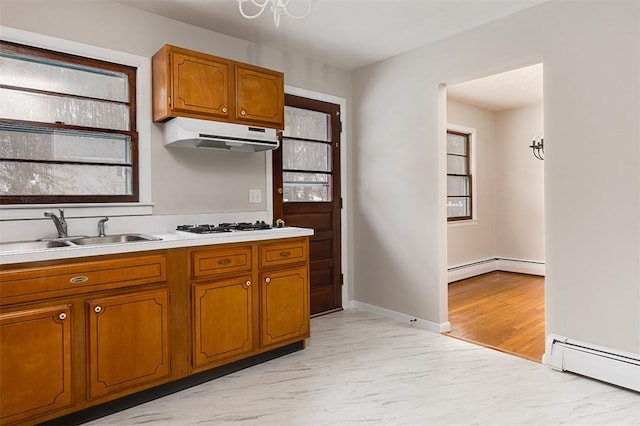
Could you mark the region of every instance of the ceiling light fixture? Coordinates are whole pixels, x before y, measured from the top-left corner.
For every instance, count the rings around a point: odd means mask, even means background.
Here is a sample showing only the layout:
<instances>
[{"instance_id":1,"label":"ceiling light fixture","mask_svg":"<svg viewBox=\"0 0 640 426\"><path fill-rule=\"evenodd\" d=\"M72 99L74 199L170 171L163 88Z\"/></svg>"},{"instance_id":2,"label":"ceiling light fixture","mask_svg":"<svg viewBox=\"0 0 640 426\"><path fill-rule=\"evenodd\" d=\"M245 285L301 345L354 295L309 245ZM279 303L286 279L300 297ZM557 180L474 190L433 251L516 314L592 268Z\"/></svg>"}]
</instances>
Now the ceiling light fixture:
<instances>
[{"instance_id":1,"label":"ceiling light fixture","mask_svg":"<svg viewBox=\"0 0 640 426\"><path fill-rule=\"evenodd\" d=\"M305 18L310 14L312 5L312 0L302 0L297 3L306 3L306 12L301 15L293 15L287 8L292 1L292 0L238 0L240 14L247 19L254 19L260 16L269 5L269 10L274 14L274 24L276 28L279 27L280 21L280 16L283 14L295 19L301 19ZM244 11L243 6L244 3L249 3L260 9L254 14L249 14Z\"/></svg>"}]
</instances>

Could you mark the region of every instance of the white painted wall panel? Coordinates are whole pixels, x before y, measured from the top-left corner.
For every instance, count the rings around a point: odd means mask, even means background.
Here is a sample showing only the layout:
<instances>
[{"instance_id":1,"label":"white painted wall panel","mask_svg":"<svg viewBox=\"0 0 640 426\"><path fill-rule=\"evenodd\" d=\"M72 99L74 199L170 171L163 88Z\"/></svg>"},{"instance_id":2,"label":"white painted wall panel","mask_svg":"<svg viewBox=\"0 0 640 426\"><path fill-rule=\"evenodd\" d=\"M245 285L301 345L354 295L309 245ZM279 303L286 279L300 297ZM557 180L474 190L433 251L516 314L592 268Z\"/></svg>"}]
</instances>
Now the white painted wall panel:
<instances>
[{"instance_id":1,"label":"white painted wall panel","mask_svg":"<svg viewBox=\"0 0 640 426\"><path fill-rule=\"evenodd\" d=\"M359 301L441 323L447 321L446 286L446 230L444 186L439 181L445 175L443 140L438 120L439 83L455 83L535 63L544 62L545 183L547 331L603 346L640 354L640 155L639 148L640 86L639 5L638 1L594 2L550 2L353 72L354 126L354 246L355 298Z\"/></svg>"},{"instance_id":2,"label":"white painted wall panel","mask_svg":"<svg viewBox=\"0 0 640 426\"><path fill-rule=\"evenodd\" d=\"M462 223L450 223L447 228L448 234L448 268L484 260L495 257L495 242L496 224L494 176L495 165L495 113L490 111L450 100L447 100L447 122L476 130L475 153L476 170L472 178L475 182L476 191L473 196L473 208L477 221Z\"/></svg>"},{"instance_id":3,"label":"white painted wall panel","mask_svg":"<svg viewBox=\"0 0 640 426\"><path fill-rule=\"evenodd\" d=\"M534 138L539 138L543 129L542 104L536 105L503 111L496 113L496 137L495 154L496 158L495 181L496 242L495 257L544 263L544 162L535 158L529 146Z\"/></svg>"}]
</instances>

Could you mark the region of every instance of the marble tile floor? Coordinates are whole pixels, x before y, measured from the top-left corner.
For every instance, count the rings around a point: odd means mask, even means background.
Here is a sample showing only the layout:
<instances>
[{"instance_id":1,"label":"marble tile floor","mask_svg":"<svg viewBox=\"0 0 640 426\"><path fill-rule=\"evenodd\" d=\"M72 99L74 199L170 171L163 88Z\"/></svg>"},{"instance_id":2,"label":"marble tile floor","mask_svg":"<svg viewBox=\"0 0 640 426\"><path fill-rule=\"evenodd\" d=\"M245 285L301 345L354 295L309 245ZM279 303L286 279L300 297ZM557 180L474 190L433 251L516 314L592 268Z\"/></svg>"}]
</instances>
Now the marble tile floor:
<instances>
[{"instance_id":1,"label":"marble tile floor","mask_svg":"<svg viewBox=\"0 0 640 426\"><path fill-rule=\"evenodd\" d=\"M88 423L94 425L255 425L261 426L322 425L640 425L640 394L576 375L554 371L544 365L418 328L370 313L352 309L312 319L312 336L304 350L252 367L171 395Z\"/></svg>"}]
</instances>

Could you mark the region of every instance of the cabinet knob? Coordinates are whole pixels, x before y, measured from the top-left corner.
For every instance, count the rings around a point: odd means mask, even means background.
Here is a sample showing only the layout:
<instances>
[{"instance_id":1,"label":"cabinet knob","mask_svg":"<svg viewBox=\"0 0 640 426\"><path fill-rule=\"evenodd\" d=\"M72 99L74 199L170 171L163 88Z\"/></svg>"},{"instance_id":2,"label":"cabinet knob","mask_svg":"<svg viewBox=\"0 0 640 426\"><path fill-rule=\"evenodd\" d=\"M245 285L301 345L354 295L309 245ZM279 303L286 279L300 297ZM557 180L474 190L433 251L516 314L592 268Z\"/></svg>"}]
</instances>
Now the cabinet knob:
<instances>
[{"instance_id":1,"label":"cabinet knob","mask_svg":"<svg viewBox=\"0 0 640 426\"><path fill-rule=\"evenodd\" d=\"M223 107L222 110L223 113L226 113L228 111L227 107Z\"/></svg>"},{"instance_id":2,"label":"cabinet knob","mask_svg":"<svg viewBox=\"0 0 640 426\"><path fill-rule=\"evenodd\" d=\"M67 316L67 314L63 312L59 314L59 319L61 320L65 320Z\"/></svg>"},{"instance_id":3,"label":"cabinet knob","mask_svg":"<svg viewBox=\"0 0 640 426\"><path fill-rule=\"evenodd\" d=\"M271 281L271 278L267 277L266 279L265 277L265 282L268 283L272 282Z\"/></svg>"},{"instance_id":4,"label":"cabinet knob","mask_svg":"<svg viewBox=\"0 0 640 426\"><path fill-rule=\"evenodd\" d=\"M100 313L102 310L101 306L96 306L94 309L95 313Z\"/></svg>"},{"instance_id":5,"label":"cabinet knob","mask_svg":"<svg viewBox=\"0 0 640 426\"><path fill-rule=\"evenodd\" d=\"M244 116L246 115L246 112L243 108L240 113L243 117Z\"/></svg>"},{"instance_id":6,"label":"cabinet knob","mask_svg":"<svg viewBox=\"0 0 640 426\"><path fill-rule=\"evenodd\" d=\"M245 284L247 287L251 286L251 281L246 281Z\"/></svg>"}]
</instances>

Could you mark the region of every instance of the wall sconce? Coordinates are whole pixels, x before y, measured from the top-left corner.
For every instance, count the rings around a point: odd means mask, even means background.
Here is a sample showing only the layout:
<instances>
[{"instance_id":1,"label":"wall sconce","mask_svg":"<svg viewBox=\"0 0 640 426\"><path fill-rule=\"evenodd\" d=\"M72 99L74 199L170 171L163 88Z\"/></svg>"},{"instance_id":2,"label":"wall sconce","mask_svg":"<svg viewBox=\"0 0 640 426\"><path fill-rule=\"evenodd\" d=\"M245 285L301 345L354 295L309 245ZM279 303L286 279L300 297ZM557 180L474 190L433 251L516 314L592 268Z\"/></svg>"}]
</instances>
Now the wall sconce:
<instances>
[{"instance_id":1,"label":"wall sconce","mask_svg":"<svg viewBox=\"0 0 640 426\"><path fill-rule=\"evenodd\" d=\"M539 141L533 140L531 146L530 144L529 148L532 148L533 154L536 158L540 160L544 160L544 145L543 141L544 141L543 137L540 137Z\"/></svg>"}]
</instances>

